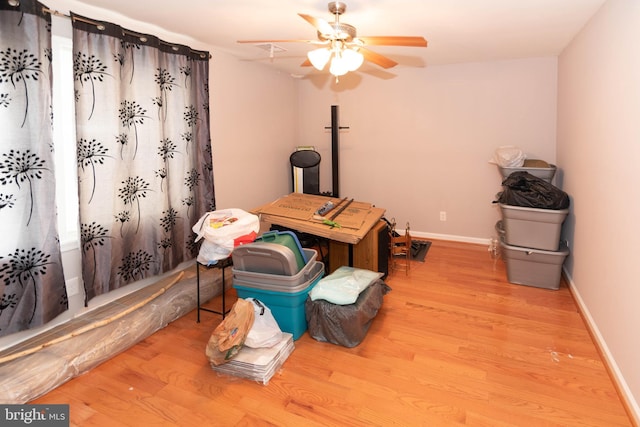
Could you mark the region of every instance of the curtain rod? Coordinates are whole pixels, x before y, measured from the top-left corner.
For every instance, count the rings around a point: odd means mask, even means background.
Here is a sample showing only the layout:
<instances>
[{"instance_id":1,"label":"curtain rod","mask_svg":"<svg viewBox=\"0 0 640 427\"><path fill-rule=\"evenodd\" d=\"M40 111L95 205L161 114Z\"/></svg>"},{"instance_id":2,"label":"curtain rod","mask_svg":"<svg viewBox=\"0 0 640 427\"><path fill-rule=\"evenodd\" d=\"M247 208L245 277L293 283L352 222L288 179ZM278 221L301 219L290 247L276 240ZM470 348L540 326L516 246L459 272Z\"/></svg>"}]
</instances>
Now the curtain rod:
<instances>
[{"instance_id":1,"label":"curtain rod","mask_svg":"<svg viewBox=\"0 0 640 427\"><path fill-rule=\"evenodd\" d=\"M43 7L42 10L43 12L48 13L54 16L63 17L93 25L100 30L105 30L105 27L102 23L83 18L78 16L72 17L71 15L62 13L56 10L50 9ZM145 42L144 36L143 34L130 31L122 29L124 35L131 35L140 38L141 41ZM204 59L205 55L202 51L197 51L189 48L190 52L198 54ZM174 47L177 51L176 45L166 42L160 39L158 39L160 43ZM211 60L212 55L209 53L209 57Z\"/></svg>"}]
</instances>

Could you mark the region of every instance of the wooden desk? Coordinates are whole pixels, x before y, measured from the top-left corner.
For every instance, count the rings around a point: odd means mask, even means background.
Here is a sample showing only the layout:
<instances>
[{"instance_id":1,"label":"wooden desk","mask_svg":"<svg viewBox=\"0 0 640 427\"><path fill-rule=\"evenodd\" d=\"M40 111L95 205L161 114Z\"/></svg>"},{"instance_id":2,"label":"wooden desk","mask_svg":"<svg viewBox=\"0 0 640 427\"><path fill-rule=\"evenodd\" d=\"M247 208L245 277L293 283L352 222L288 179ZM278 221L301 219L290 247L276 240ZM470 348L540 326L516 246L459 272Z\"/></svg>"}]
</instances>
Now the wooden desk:
<instances>
[{"instance_id":1,"label":"wooden desk","mask_svg":"<svg viewBox=\"0 0 640 427\"><path fill-rule=\"evenodd\" d=\"M329 271L330 273L340 266L347 265L387 274L389 266L389 238L387 225L384 221L380 220L378 222L357 245L353 245L331 240L329 243Z\"/></svg>"},{"instance_id":2,"label":"wooden desk","mask_svg":"<svg viewBox=\"0 0 640 427\"><path fill-rule=\"evenodd\" d=\"M332 227L321 222L323 221L313 219L314 212L325 203L331 199L337 206L341 199L298 193L293 193L252 210L251 212L260 216L262 227L268 228L273 224L286 227L300 232L307 233L326 238L330 240L330 258L329 273L341 265L346 265L378 271L380 266L370 260L378 260L378 251L377 238L369 233L379 233L381 219L385 212L382 208L374 207L370 203L354 201L334 219L342 228ZM337 211L333 210L327 214L328 218ZM334 209L340 209L339 205Z\"/></svg>"}]
</instances>

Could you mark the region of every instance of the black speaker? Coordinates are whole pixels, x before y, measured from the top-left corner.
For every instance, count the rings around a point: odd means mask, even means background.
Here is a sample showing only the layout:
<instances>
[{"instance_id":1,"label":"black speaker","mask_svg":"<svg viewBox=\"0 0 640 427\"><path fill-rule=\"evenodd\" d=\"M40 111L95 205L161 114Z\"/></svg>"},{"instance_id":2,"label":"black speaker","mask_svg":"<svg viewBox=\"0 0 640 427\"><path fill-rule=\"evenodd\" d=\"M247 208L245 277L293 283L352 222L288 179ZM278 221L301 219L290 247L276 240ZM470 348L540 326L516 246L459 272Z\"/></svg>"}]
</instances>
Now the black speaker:
<instances>
[{"instance_id":1,"label":"black speaker","mask_svg":"<svg viewBox=\"0 0 640 427\"><path fill-rule=\"evenodd\" d=\"M378 238L378 272L383 272L383 279L388 276L389 268L389 230L386 226L380 228Z\"/></svg>"},{"instance_id":2,"label":"black speaker","mask_svg":"<svg viewBox=\"0 0 640 427\"><path fill-rule=\"evenodd\" d=\"M292 187L295 192L295 173L293 168L298 168L302 169L303 179L303 184L302 193L320 195L319 165L321 158L320 154L313 150L298 150L290 155L290 161L292 168Z\"/></svg>"}]
</instances>

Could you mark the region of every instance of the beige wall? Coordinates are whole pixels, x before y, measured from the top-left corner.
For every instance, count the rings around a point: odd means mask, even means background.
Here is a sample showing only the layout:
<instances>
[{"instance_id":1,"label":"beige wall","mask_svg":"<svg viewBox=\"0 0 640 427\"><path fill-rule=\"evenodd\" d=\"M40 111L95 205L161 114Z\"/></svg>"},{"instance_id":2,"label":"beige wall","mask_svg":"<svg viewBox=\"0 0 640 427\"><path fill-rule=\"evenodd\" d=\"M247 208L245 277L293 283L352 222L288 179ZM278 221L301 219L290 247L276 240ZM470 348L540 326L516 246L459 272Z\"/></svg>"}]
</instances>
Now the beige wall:
<instances>
[{"instance_id":1,"label":"beige wall","mask_svg":"<svg viewBox=\"0 0 640 427\"><path fill-rule=\"evenodd\" d=\"M343 76L337 85L330 79L302 80L300 84L300 106L299 139L303 144L316 145L322 156L322 190L331 190L330 150L331 136L323 127L331 125L330 105L339 105L340 125L349 126L340 136L340 195L371 202L387 210L387 218L395 217L400 229L409 221L414 235L485 242L495 234L495 224L501 214L492 202L500 188L501 177L496 166L488 163L500 145L517 145L531 157L555 163L557 58L528 59L414 68L398 66L396 78L383 79L364 73ZM440 222L439 211L447 211L447 222Z\"/></svg>"},{"instance_id":2,"label":"beige wall","mask_svg":"<svg viewBox=\"0 0 640 427\"><path fill-rule=\"evenodd\" d=\"M289 156L296 143L296 82L289 75L276 72L259 64L238 60L230 56L214 52L211 78L211 131L217 208L239 208L247 210L271 201L290 192L290 175Z\"/></svg>"},{"instance_id":3,"label":"beige wall","mask_svg":"<svg viewBox=\"0 0 640 427\"><path fill-rule=\"evenodd\" d=\"M602 345L618 376L624 376L623 387L635 396L634 408L639 417L640 381L640 336L637 331L640 324L640 263L637 258L640 232L640 199L638 169L640 162L640 56L636 41L640 39L640 2L633 0L609 0L562 54L559 60L558 139L557 160L564 170L563 186L572 197L572 207L564 232L571 243L571 253L565 267Z\"/></svg>"}]
</instances>

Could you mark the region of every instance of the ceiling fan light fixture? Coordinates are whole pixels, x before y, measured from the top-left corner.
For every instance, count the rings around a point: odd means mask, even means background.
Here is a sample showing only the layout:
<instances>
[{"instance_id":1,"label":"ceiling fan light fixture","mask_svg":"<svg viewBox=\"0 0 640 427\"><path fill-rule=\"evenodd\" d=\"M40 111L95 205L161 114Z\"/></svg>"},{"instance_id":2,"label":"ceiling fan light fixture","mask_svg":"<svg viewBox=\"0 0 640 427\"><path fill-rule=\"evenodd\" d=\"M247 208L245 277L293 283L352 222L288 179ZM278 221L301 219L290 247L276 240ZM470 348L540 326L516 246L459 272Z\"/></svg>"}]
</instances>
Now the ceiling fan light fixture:
<instances>
[{"instance_id":1,"label":"ceiling fan light fixture","mask_svg":"<svg viewBox=\"0 0 640 427\"><path fill-rule=\"evenodd\" d=\"M347 65L348 71L354 71L358 69L363 63L364 59L363 55L359 52L353 49L347 48L342 53L342 57L343 61L345 61Z\"/></svg>"},{"instance_id":2,"label":"ceiling fan light fixture","mask_svg":"<svg viewBox=\"0 0 640 427\"><path fill-rule=\"evenodd\" d=\"M307 53L307 56L312 65L318 70L323 70L328 62L331 56L331 50L326 48L318 48Z\"/></svg>"},{"instance_id":3,"label":"ceiling fan light fixture","mask_svg":"<svg viewBox=\"0 0 640 427\"><path fill-rule=\"evenodd\" d=\"M339 21L340 17L346 10L346 3L339 1L333 1L328 4L329 12L334 15L334 21L330 22L302 13L297 14L317 30L317 40L238 40L239 43L268 44L273 46L272 42L303 42L325 46L307 52L307 59L300 65L304 67L312 65L316 69L320 71L325 70L329 63L329 70L336 78L352 71L356 71L363 63L365 59L382 68L387 69L396 66L397 62L383 55L378 54L368 49L369 46L388 46L427 47L427 41L422 36L377 36L357 37L356 27ZM6 0L18 2L18 0Z\"/></svg>"},{"instance_id":4,"label":"ceiling fan light fixture","mask_svg":"<svg viewBox=\"0 0 640 427\"><path fill-rule=\"evenodd\" d=\"M348 60L344 58L341 54L337 53L332 58L329 70L331 74L337 77L344 75L349 71L349 64Z\"/></svg>"}]
</instances>

